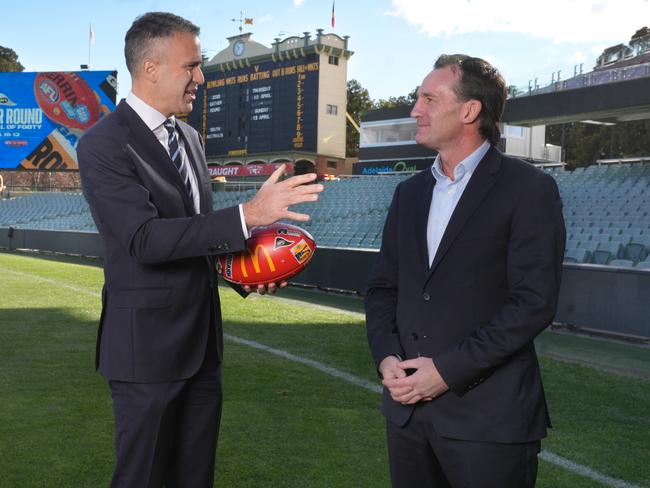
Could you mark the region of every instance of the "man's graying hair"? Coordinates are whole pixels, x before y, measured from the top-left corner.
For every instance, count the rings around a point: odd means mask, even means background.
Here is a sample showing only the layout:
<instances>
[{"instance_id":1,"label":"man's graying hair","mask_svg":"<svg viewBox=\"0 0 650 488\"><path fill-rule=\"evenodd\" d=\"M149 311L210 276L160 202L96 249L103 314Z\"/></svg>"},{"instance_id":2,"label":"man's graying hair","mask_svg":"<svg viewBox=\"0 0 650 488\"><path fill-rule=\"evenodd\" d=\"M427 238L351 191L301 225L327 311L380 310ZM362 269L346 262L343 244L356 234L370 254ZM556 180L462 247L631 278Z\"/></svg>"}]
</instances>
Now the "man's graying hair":
<instances>
[{"instance_id":1,"label":"man's graying hair","mask_svg":"<svg viewBox=\"0 0 650 488\"><path fill-rule=\"evenodd\" d=\"M150 55L150 51L153 46L153 42L159 39L168 38L172 36L177 32L182 32L199 36L200 28L189 21L181 17L170 13L162 12L149 12L136 18L125 37L125 56L127 67L132 76L136 74L143 59L146 55Z\"/></svg>"},{"instance_id":2,"label":"man's graying hair","mask_svg":"<svg viewBox=\"0 0 650 488\"><path fill-rule=\"evenodd\" d=\"M460 69L460 79L454 90L458 99L464 102L470 100L478 100L483 105L479 117L479 133L493 145L499 144L500 136L499 121L504 109L507 92L505 81L497 69L482 59L461 54L441 55L435 63L434 69L449 67L455 73Z\"/></svg>"}]
</instances>

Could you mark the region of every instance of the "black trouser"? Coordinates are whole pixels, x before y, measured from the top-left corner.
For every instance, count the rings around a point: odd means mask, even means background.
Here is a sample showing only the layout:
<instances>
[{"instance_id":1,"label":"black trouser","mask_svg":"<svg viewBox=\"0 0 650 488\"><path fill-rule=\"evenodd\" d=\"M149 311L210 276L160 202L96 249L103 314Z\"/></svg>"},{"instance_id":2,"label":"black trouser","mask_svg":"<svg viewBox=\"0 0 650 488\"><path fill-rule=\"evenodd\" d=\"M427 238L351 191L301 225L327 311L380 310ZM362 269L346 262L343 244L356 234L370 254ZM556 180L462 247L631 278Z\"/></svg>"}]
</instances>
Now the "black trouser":
<instances>
[{"instance_id":1,"label":"black trouser","mask_svg":"<svg viewBox=\"0 0 650 488\"><path fill-rule=\"evenodd\" d=\"M436 433L431 422L425 418L425 409L418 406L407 424L401 428L387 421L388 447L392 486L398 488L534 488L536 480L540 442L509 444L474 442L445 438Z\"/></svg>"},{"instance_id":2,"label":"black trouser","mask_svg":"<svg viewBox=\"0 0 650 488\"><path fill-rule=\"evenodd\" d=\"M109 381L114 408L116 465L110 488L208 488L213 486L216 447L221 413L222 397L221 364L217 364L214 340L209 340L206 357L200 370L192 377L186 380L162 383L137 383Z\"/></svg>"}]
</instances>

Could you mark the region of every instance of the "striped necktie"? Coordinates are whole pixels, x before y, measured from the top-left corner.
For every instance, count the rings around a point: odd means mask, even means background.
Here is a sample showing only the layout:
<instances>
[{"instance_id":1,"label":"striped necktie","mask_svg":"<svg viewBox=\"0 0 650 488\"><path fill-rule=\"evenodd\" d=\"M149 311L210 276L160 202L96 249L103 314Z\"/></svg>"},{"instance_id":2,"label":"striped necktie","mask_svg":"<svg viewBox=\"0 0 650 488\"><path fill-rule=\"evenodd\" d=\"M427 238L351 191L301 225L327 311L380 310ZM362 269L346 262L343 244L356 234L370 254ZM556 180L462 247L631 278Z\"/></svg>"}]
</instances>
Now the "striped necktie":
<instances>
[{"instance_id":1,"label":"striped necktie","mask_svg":"<svg viewBox=\"0 0 650 488\"><path fill-rule=\"evenodd\" d=\"M184 183L191 201L193 202L193 195L192 188L186 164L183 164L183 160L181 153L175 128L175 122L168 118L163 124L169 135L168 140L168 148L170 157L181 177Z\"/></svg>"}]
</instances>

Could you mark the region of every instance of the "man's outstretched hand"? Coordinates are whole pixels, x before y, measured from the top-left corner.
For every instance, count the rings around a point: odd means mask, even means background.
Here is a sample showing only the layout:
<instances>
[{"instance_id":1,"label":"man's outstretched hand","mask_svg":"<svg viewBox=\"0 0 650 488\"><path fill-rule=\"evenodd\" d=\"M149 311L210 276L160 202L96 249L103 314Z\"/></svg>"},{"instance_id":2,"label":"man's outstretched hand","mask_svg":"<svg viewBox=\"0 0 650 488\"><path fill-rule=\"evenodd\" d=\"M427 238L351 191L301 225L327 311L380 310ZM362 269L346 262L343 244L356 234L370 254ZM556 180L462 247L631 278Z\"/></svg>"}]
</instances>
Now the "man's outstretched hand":
<instances>
[{"instance_id":1,"label":"man's outstretched hand","mask_svg":"<svg viewBox=\"0 0 650 488\"><path fill-rule=\"evenodd\" d=\"M279 182L280 177L284 174L286 165L282 164L265 182L251 200L243 204L243 210L245 223L248 228L264 225L269 225L279 220L308 221L310 217L306 214L298 213L289 210L290 206L306 202L314 202L318 200L318 193L322 192L324 188L322 184L309 184L316 180L316 174L312 173L295 176Z\"/></svg>"}]
</instances>

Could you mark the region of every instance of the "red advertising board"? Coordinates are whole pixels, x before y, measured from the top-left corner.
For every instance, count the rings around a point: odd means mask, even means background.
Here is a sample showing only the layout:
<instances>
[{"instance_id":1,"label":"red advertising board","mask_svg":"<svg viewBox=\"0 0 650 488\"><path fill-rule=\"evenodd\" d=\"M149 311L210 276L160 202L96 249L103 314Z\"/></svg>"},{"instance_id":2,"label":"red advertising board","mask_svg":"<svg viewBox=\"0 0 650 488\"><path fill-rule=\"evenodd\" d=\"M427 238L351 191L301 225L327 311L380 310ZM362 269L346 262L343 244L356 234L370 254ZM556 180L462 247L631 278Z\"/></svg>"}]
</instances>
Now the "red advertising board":
<instances>
[{"instance_id":1,"label":"red advertising board","mask_svg":"<svg viewBox=\"0 0 650 488\"><path fill-rule=\"evenodd\" d=\"M260 176L267 176L272 174L282 163L273 163L275 164L255 164L244 166L235 165L225 166L216 165L208 166L209 173L212 178L219 177L237 177ZM294 174L294 163L284 163L286 166L286 174Z\"/></svg>"}]
</instances>

